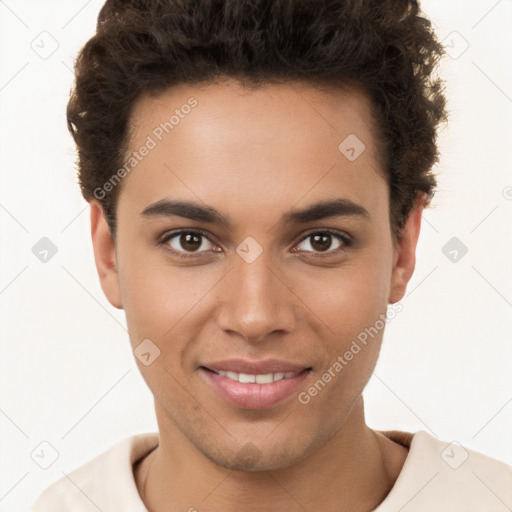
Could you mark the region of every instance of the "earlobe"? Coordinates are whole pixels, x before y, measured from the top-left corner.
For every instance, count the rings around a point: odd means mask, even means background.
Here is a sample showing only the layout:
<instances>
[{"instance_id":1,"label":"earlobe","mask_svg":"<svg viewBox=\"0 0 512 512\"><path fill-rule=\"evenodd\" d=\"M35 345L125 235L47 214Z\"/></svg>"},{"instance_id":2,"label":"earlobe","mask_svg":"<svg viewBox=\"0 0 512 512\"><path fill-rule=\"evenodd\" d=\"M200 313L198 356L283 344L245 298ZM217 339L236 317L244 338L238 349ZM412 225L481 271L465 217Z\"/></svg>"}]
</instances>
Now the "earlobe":
<instances>
[{"instance_id":1,"label":"earlobe","mask_svg":"<svg viewBox=\"0 0 512 512\"><path fill-rule=\"evenodd\" d=\"M408 283L412 276L414 271L416 259L416 249L420 231L422 216L427 200L427 196L421 196L417 201L415 206L411 211L400 233L395 251L389 300L390 304L396 303L404 297Z\"/></svg>"},{"instance_id":2,"label":"earlobe","mask_svg":"<svg viewBox=\"0 0 512 512\"><path fill-rule=\"evenodd\" d=\"M90 204L91 236L93 247L95 262L102 289L105 295L111 304L118 309L122 309L122 303L118 275L114 240L110 232L103 208L99 202L91 199Z\"/></svg>"}]
</instances>

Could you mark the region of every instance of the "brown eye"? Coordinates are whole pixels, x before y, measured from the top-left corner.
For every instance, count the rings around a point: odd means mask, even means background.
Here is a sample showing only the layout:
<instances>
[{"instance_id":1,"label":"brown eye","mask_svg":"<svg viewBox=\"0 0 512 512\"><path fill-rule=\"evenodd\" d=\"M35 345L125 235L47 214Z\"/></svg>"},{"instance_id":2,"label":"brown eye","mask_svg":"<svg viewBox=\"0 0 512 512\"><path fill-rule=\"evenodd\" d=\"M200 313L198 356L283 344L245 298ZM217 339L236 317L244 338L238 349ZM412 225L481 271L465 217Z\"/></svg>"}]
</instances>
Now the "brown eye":
<instances>
[{"instance_id":1,"label":"brown eye","mask_svg":"<svg viewBox=\"0 0 512 512\"><path fill-rule=\"evenodd\" d=\"M341 233L337 233L326 231L320 231L311 233L305 237L297 247L300 252L327 253L334 253L346 247L350 246L351 240L346 236Z\"/></svg>"},{"instance_id":2,"label":"brown eye","mask_svg":"<svg viewBox=\"0 0 512 512\"><path fill-rule=\"evenodd\" d=\"M179 238L179 244L183 248L188 251L197 251L200 247L202 243L201 237L194 234L182 234Z\"/></svg>"},{"instance_id":3,"label":"brown eye","mask_svg":"<svg viewBox=\"0 0 512 512\"><path fill-rule=\"evenodd\" d=\"M206 236L200 233L191 231L182 231L168 236L164 242L168 244L176 253L185 253L204 252L212 248L213 244L206 238Z\"/></svg>"},{"instance_id":4,"label":"brown eye","mask_svg":"<svg viewBox=\"0 0 512 512\"><path fill-rule=\"evenodd\" d=\"M316 234L311 237L311 245L315 250L323 252L328 250L330 248L332 241L332 235Z\"/></svg>"}]
</instances>

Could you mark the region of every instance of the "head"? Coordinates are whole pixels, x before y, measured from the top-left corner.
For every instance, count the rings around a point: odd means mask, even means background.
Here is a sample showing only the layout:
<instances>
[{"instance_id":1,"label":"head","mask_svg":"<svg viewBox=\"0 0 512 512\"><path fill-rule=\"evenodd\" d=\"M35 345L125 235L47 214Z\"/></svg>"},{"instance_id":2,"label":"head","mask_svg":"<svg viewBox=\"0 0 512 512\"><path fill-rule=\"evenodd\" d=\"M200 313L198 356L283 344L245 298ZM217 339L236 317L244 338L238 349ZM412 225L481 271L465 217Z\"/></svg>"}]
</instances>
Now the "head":
<instances>
[{"instance_id":1,"label":"head","mask_svg":"<svg viewBox=\"0 0 512 512\"><path fill-rule=\"evenodd\" d=\"M175 426L203 455L227 467L249 470L285 468L320 449L347 424L378 359L387 307L401 300L414 268L422 212L436 187L432 167L437 160L436 131L446 112L440 81L432 75L443 51L415 2L403 0L249 1L135 0L106 2L99 16L97 33L83 48L76 63L76 84L68 106L68 122L79 151L79 177L83 195L91 205L92 236L97 267L104 292L114 306L125 310L132 348L149 339L158 357L148 365L137 362L154 396L159 426ZM306 369L294 395L263 408L233 405L216 391L207 372L220 361L234 358L255 361L279 359ZM258 458L239 457L250 440L257 446ZM338 359L349 350L354 356L342 363Z\"/></svg>"}]
</instances>

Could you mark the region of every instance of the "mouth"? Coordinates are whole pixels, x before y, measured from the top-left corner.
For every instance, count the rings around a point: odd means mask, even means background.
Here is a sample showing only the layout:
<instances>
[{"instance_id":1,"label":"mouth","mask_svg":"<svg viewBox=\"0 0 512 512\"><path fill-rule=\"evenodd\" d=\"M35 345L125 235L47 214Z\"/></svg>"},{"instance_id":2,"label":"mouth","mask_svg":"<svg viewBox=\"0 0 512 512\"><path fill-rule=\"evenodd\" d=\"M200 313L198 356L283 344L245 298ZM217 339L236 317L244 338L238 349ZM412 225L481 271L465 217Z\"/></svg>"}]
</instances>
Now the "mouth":
<instances>
[{"instance_id":1,"label":"mouth","mask_svg":"<svg viewBox=\"0 0 512 512\"><path fill-rule=\"evenodd\" d=\"M301 372L280 372L260 374L239 373L231 371L216 371L203 367L203 368L223 377L246 384L251 383L266 384L284 379L292 378L298 375Z\"/></svg>"},{"instance_id":2,"label":"mouth","mask_svg":"<svg viewBox=\"0 0 512 512\"><path fill-rule=\"evenodd\" d=\"M263 409L273 407L292 395L311 371L313 367L307 367L303 365L274 360L253 363L241 360L231 360L223 362L214 363L199 367L201 374L205 377L206 381L223 400L236 407L247 409Z\"/></svg>"}]
</instances>

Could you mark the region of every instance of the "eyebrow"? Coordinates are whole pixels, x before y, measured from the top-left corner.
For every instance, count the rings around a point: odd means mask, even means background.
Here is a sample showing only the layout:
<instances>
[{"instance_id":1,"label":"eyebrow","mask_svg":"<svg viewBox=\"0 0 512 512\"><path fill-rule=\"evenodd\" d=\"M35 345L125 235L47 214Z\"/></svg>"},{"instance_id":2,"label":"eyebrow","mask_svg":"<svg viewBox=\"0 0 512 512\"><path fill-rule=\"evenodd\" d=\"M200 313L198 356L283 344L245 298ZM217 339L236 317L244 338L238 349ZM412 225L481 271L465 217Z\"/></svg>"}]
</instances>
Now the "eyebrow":
<instances>
[{"instance_id":1,"label":"eyebrow","mask_svg":"<svg viewBox=\"0 0 512 512\"><path fill-rule=\"evenodd\" d=\"M232 226L231 220L212 207L193 202L180 200L171 200L166 198L158 201L145 208L141 213L142 216L147 218L158 217L168 217L177 216L196 221L200 221L215 224L222 225L231 230ZM346 198L335 199L318 202L302 209L291 210L283 215L280 221L282 225L306 223L312 221L341 216L355 216L369 219L370 215L364 207Z\"/></svg>"}]
</instances>

